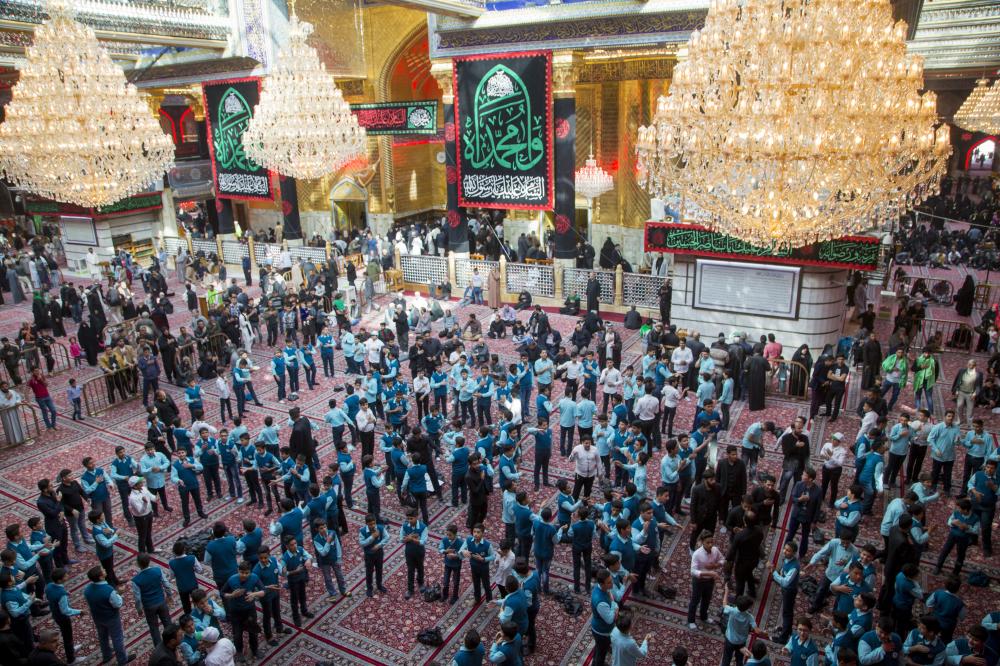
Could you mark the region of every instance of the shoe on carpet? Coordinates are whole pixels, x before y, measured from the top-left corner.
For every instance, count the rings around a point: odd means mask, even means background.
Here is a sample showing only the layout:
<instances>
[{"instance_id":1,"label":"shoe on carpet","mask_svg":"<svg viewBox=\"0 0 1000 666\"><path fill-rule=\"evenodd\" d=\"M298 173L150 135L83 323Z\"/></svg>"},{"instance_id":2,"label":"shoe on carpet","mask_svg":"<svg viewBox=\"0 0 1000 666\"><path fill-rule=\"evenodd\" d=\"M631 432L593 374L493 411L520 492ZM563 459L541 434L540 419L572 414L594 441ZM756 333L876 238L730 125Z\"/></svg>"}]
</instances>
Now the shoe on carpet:
<instances>
[{"instance_id":1,"label":"shoe on carpet","mask_svg":"<svg viewBox=\"0 0 1000 666\"><path fill-rule=\"evenodd\" d=\"M687 627L691 630L697 630L698 626L694 623L689 623Z\"/></svg>"}]
</instances>

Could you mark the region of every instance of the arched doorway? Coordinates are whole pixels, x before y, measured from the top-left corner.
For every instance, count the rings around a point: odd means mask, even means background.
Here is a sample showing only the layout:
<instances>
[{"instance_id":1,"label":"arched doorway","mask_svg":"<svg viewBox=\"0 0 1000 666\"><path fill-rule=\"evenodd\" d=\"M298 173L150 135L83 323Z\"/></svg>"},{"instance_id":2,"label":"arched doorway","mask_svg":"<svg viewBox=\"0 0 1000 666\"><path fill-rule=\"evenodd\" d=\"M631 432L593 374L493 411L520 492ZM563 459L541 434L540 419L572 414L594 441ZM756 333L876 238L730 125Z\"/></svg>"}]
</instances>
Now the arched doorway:
<instances>
[{"instance_id":1,"label":"arched doorway","mask_svg":"<svg viewBox=\"0 0 1000 666\"><path fill-rule=\"evenodd\" d=\"M366 221L368 217L368 191L350 178L344 178L335 184L330 195L333 227L344 235L356 230L363 230L366 226Z\"/></svg>"},{"instance_id":2,"label":"arched doorway","mask_svg":"<svg viewBox=\"0 0 1000 666\"><path fill-rule=\"evenodd\" d=\"M976 170L991 171L993 166L997 142L997 138L993 136L987 136L982 139L973 145L967 152L965 160L965 171Z\"/></svg>"}]
</instances>

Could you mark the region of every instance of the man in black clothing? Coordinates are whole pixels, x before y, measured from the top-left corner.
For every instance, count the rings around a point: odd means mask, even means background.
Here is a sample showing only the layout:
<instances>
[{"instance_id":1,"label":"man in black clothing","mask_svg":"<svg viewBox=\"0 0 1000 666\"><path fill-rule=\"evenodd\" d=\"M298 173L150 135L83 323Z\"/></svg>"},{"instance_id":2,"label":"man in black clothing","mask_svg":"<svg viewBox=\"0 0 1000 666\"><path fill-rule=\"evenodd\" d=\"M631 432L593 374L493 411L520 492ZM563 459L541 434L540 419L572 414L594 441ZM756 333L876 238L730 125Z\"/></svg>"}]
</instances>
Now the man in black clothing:
<instances>
[{"instance_id":1,"label":"man in black clothing","mask_svg":"<svg viewBox=\"0 0 1000 666\"><path fill-rule=\"evenodd\" d=\"M882 354L881 346L875 333L871 332L867 340L862 347L861 357L863 365L861 389L867 390L875 386L877 378L881 372Z\"/></svg>"},{"instance_id":2,"label":"man in black clothing","mask_svg":"<svg viewBox=\"0 0 1000 666\"><path fill-rule=\"evenodd\" d=\"M896 577L906 562L919 562L919 553L911 535L911 530L913 521L911 513L907 512L900 516L897 523L891 528L886 547L883 583L879 593L878 602L879 609L886 612L892 609L895 583Z\"/></svg>"},{"instance_id":3,"label":"man in black clothing","mask_svg":"<svg viewBox=\"0 0 1000 666\"><path fill-rule=\"evenodd\" d=\"M486 518L488 507L488 497L489 487L482 464L482 455L478 451L469 454L469 470L466 474L465 481L469 492L468 497L469 501L467 513L467 529L472 530L475 525L482 522Z\"/></svg>"},{"instance_id":4,"label":"man in black clothing","mask_svg":"<svg viewBox=\"0 0 1000 666\"><path fill-rule=\"evenodd\" d=\"M12 631L11 626L10 617L7 612L0 610L0 664L7 666L27 666L28 662L28 651L16 634Z\"/></svg>"},{"instance_id":5,"label":"man in black clothing","mask_svg":"<svg viewBox=\"0 0 1000 666\"><path fill-rule=\"evenodd\" d=\"M179 627L175 624L171 623L162 632L162 641L151 654L149 659L148 666L180 666L181 664L177 656L177 650L181 641L182 633Z\"/></svg>"},{"instance_id":6,"label":"man in black clothing","mask_svg":"<svg viewBox=\"0 0 1000 666\"><path fill-rule=\"evenodd\" d=\"M434 464L434 452L432 451L430 439L424 435L421 427L416 425L411 428L411 433L407 441L407 451L411 456L415 454L419 455L420 460L425 464L432 483L432 487L437 496L438 501L442 501L441 486Z\"/></svg>"},{"instance_id":7,"label":"man in black clothing","mask_svg":"<svg viewBox=\"0 0 1000 666\"><path fill-rule=\"evenodd\" d=\"M46 628L39 631L37 644L29 656L29 663L33 666L66 666L66 662L59 658L55 653L59 646L59 633L52 629Z\"/></svg>"},{"instance_id":8,"label":"man in black clothing","mask_svg":"<svg viewBox=\"0 0 1000 666\"><path fill-rule=\"evenodd\" d=\"M803 432L804 420L799 416L789 429L780 437L778 442L784 457L782 467L782 473L778 491L780 498L784 500L788 488L795 479L799 478L809 461L810 449L809 438Z\"/></svg>"},{"instance_id":9,"label":"man in black clothing","mask_svg":"<svg viewBox=\"0 0 1000 666\"><path fill-rule=\"evenodd\" d=\"M757 582L753 575L755 569L761 557L761 548L764 538L764 533L758 522L756 514L751 510L744 515L745 528L740 530L731 540L729 550L726 556L726 563L732 563L732 571L735 582L735 592L738 597L743 595L745 590L751 597L756 597Z\"/></svg>"},{"instance_id":10,"label":"man in black clothing","mask_svg":"<svg viewBox=\"0 0 1000 666\"><path fill-rule=\"evenodd\" d=\"M715 478L715 473L710 469L706 469L702 476L702 482L693 488L691 495L690 513L692 525L690 548L692 552L697 548L698 538L702 531L714 532L718 516L721 499L721 492Z\"/></svg>"},{"instance_id":11,"label":"man in black clothing","mask_svg":"<svg viewBox=\"0 0 1000 666\"><path fill-rule=\"evenodd\" d=\"M68 556L68 540L67 527L64 518L64 509L49 479L40 479L37 485L40 492L36 505L44 518L44 530L53 540L60 542L53 552L53 562L55 567L64 567L68 564L73 563Z\"/></svg>"},{"instance_id":12,"label":"man in black clothing","mask_svg":"<svg viewBox=\"0 0 1000 666\"><path fill-rule=\"evenodd\" d=\"M747 489L747 472L745 463L740 459L738 447L734 445L728 445L726 451L726 456L718 462L715 474L720 491L719 520L725 522L730 507L739 505Z\"/></svg>"},{"instance_id":13,"label":"man in black clothing","mask_svg":"<svg viewBox=\"0 0 1000 666\"><path fill-rule=\"evenodd\" d=\"M827 378L829 383L827 391L825 412L831 417L831 422L836 421L839 415L846 387L846 381L850 373L850 369L846 366L846 358L842 355L838 353L835 363L828 369Z\"/></svg>"},{"instance_id":14,"label":"man in black clothing","mask_svg":"<svg viewBox=\"0 0 1000 666\"><path fill-rule=\"evenodd\" d=\"M812 525L816 520L821 505L822 495L821 488L815 483L816 471L810 467L806 467L801 476L801 480L793 487L791 499L792 505L792 512L786 541L792 541L799 527L802 527L802 536L799 548L799 557L804 558L808 549L808 542Z\"/></svg>"}]
</instances>

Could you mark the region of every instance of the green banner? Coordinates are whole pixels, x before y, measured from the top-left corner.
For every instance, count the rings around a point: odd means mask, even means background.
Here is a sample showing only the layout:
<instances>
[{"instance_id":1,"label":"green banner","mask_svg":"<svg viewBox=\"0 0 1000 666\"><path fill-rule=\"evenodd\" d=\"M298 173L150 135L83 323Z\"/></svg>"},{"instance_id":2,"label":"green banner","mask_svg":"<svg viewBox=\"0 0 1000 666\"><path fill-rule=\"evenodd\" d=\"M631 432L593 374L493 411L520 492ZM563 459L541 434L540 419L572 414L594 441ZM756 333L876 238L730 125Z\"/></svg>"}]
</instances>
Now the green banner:
<instances>
[{"instance_id":1,"label":"green banner","mask_svg":"<svg viewBox=\"0 0 1000 666\"><path fill-rule=\"evenodd\" d=\"M851 236L798 248L790 248L776 244L769 246L757 246L737 238L712 231L698 225L686 224L647 222L645 233L645 250L650 251L730 258L750 261L799 265L821 265L862 270L874 270L878 266L881 244L878 238L862 236Z\"/></svg>"},{"instance_id":2,"label":"green banner","mask_svg":"<svg viewBox=\"0 0 1000 666\"><path fill-rule=\"evenodd\" d=\"M424 101L392 102L351 105L351 109L358 121L359 125L365 129L368 135L424 135L437 133L437 103L434 99Z\"/></svg>"}]
</instances>

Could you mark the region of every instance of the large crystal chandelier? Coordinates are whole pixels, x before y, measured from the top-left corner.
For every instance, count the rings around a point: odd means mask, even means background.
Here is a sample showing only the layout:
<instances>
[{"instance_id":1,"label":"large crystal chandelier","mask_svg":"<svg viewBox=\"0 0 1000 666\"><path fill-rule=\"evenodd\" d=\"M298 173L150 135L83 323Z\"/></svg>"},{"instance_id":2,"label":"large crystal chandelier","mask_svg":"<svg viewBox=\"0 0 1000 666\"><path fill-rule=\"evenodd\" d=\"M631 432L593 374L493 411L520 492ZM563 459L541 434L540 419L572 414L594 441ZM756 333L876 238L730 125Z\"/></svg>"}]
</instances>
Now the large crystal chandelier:
<instances>
[{"instance_id":1,"label":"large crystal chandelier","mask_svg":"<svg viewBox=\"0 0 1000 666\"><path fill-rule=\"evenodd\" d=\"M599 197L613 188L613 177L600 167L592 154L585 162L585 166L575 172L575 192L589 199L593 199Z\"/></svg>"},{"instance_id":2,"label":"large crystal chandelier","mask_svg":"<svg viewBox=\"0 0 1000 666\"><path fill-rule=\"evenodd\" d=\"M313 179L335 171L366 151L365 131L359 125L332 76L327 73L315 50L306 43L313 29L311 24L301 21L293 14L289 23L289 46L278 57L274 70L263 82L260 100L242 139L246 155L256 162L282 174L301 179Z\"/></svg>"},{"instance_id":3,"label":"large crystal chandelier","mask_svg":"<svg viewBox=\"0 0 1000 666\"><path fill-rule=\"evenodd\" d=\"M966 101L955 115L955 122L964 129L989 134L1000 134L1000 78L991 85L983 85L981 94L979 82Z\"/></svg>"},{"instance_id":4,"label":"large crystal chandelier","mask_svg":"<svg viewBox=\"0 0 1000 666\"><path fill-rule=\"evenodd\" d=\"M989 79L984 78L976 80L976 86L953 116L954 123L965 130L976 131L980 118L978 114L978 106L990 89Z\"/></svg>"},{"instance_id":5,"label":"large crystal chandelier","mask_svg":"<svg viewBox=\"0 0 1000 666\"><path fill-rule=\"evenodd\" d=\"M173 164L174 146L151 113L149 105L97 41L92 29L74 20L66 0L52 0L48 5L49 20L37 29L6 110L6 121L0 124L0 170L18 187L53 200L89 207L105 206L147 188Z\"/></svg>"},{"instance_id":6,"label":"large crystal chandelier","mask_svg":"<svg viewBox=\"0 0 1000 666\"><path fill-rule=\"evenodd\" d=\"M660 98L652 125L638 129L639 180L653 196L664 198L678 193L706 211L711 227L755 244L797 247L865 230L934 194L950 153L948 127L936 127L935 94L921 94L923 59L906 53L904 22L893 24L888 0L712 0L704 29L691 34L688 59L676 65L668 96Z\"/></svg>"}]
</instances>

